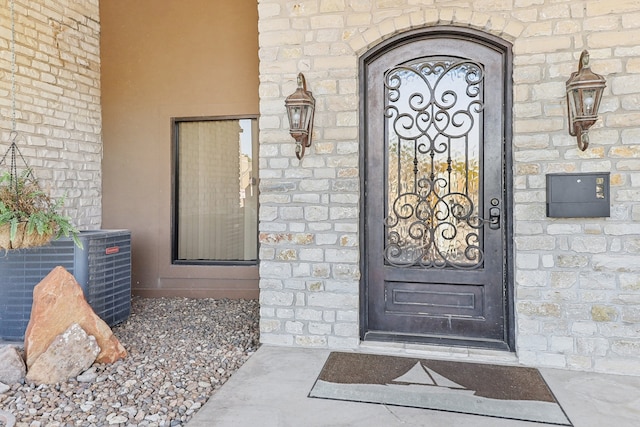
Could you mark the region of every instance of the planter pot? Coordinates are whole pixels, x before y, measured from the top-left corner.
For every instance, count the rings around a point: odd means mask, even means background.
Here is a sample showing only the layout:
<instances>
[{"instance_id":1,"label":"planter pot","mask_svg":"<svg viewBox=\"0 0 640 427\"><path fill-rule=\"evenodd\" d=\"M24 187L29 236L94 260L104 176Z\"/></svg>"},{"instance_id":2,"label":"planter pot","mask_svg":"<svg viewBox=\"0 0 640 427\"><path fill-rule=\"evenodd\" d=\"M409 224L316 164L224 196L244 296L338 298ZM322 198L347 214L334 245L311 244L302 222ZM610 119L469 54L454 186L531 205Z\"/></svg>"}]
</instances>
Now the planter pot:
<instances>
[{"instance_id":1,"label":"planter pot","mask_svg":"<svg viewBox=\"0 0 640 427\"><path fill-rule=\"evenodd\" d=\"M86 299L96 313L110 326L120 323L127 319L130 313L131 291L131 233L127 230L80 231L79 238L83 245L83 249L77 248L71 238L61 238L43 246L0 253L0 338L6 340L23 340L30 317L33 298L33 289L55 266L62 266L72 274L82 288Z\"/></svg>"},{"instance_id":2,"label":"planter pot","mask_svg":"<svg viewBox=\"0 0 640 427\"><path fill-rule=\"evenodd\" d=\"M27 222L22 222L18 224L16 235L12 241L10 238L10 224L3 224L0 228L0 249L7 250L14 249L18 249L42 246L50 242L53 236L53 233L38 234L37 232L31 233L27 233Z\"/></svg>"}]
</instances>

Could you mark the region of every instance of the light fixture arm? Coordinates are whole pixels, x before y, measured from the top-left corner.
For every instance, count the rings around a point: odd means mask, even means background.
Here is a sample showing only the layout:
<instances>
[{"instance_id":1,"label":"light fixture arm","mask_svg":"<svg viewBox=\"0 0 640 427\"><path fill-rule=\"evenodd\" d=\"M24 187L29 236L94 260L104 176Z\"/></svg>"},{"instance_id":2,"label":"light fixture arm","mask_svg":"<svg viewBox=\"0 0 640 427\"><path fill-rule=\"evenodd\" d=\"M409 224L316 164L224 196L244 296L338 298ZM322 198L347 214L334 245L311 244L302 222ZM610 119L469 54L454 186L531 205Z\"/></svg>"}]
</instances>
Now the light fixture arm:
<instances>
[{"instance_id":1,"label":"light fixture arm","mask_svg":"<svg viewBox=\"0 0 640 427\"><path fill-rule=\"evenodd\" d=\"M585 151L588 148L589 144L589 138L588 129L584 129L586 130L579 130L576 136L577 136L577 143L578 147L581 151Z\"/></svg>"}]
</instances>

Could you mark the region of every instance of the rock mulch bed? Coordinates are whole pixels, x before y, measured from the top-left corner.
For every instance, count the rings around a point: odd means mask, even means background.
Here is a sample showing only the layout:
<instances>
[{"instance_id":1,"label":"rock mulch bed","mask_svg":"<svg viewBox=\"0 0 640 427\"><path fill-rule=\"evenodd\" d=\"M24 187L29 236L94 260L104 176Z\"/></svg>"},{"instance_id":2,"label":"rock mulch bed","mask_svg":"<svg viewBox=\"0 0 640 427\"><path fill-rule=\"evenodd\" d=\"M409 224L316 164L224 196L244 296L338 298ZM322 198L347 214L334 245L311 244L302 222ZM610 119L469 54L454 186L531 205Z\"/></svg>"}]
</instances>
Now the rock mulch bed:
<instances>
[{"instance_id":1,"label":"rock mulch bed","mask_svg":"<svg viewBox=\"0 0 640 427\"><path fill-rule=\"evenodd\" d=\"M259 346L259 308L256 300L223 300L172 298L152 299L134 298L132 302L132 314L126 322L113 328L114 333L130 354L125 359L110 365L97 364L76 379L54 385L13 384L11 389L0 395L0 408L14 414L17 420L16 427L97 426L115 425L138 426L183 426L209 398L248 358Z\"/></svg>"}]
</instances>

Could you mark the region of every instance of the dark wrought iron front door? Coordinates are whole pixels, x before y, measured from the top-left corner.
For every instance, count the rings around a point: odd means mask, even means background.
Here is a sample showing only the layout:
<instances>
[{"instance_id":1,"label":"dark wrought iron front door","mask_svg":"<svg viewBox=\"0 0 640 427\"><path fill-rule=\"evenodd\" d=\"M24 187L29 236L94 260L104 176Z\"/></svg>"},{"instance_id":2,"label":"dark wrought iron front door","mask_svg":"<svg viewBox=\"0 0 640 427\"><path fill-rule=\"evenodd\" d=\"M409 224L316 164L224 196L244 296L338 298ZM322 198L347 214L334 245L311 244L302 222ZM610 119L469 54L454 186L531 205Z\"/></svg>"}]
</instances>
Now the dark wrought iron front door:
<instances>
[{"instance_id":1,"label":"dark wrought iron front door","mask_svg":"<svg viewBox=\"0 0 640 427\"><path fill-rule=\"evenodd\" d=\"M506 243L507 221L505 205L505 103L506 48L501 50L490 43L451 33L430 35L404 40L363 61L365 101L364 105L365 153L365 217L363 338L509 348Z\"/></svg>"}]
</instances>

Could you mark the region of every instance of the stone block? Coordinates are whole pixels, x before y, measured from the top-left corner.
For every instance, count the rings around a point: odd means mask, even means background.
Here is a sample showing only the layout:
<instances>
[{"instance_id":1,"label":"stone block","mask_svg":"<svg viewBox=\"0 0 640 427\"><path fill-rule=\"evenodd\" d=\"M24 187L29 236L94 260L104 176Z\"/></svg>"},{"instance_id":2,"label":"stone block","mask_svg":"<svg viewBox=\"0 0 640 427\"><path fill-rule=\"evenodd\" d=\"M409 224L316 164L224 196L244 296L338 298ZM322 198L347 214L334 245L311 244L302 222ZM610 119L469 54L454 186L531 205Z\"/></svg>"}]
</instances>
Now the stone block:
<instances>
[{"instance_id":1,"label":"stone block","mask_svg":"<svg viewBox=\"0 0 640 427\"><path fill-rule=\"evenodd\" d=\"M615 2L589 2L586 6L586 13L587 17L612 14L622 14L626 12L634 12L638 11L638 5L636 1L632 0L618 0Z\"/></svg>"},{"instance_id":2,"label":"stone block","mask_svg":"<svg viewBox=\"0 0 640 427\"><path fill-rule=\"evenodd\" d=\"M332 224L329 222L308 222L305 224L307 228L308 226L308 230L317 233L320 232L325 232L332 231ZM320 244L316 234L316 236L315 243Z\"/></svg>"},{"instance_id":3,"label":"stone block","mask_svg":"<svg viewBox=\"0 0 640 427\"><path fill-rule=\"evenodd\" d=\"M334 333L336 336L349 337L354 337L354 338L359 336L359 329L357 324L353 323L338 323L334 325Z\"/></svg>"},{"instance_id":4,"label":"stone block","mask_svg":"<svg viewBox=\"0 0 640 427\"><path fill-rule=\"evenodd\" d=\"M356 311L349 311L339 310L337 311L336 312L336 321L341 322L358 322L359 318L359 313Z\"/></svg>"},{"instance_id":5,"label":"stone block","mask_svg":"<svg viewBox=\"0 0 640 427\"><path fill-rule=\"evenodd\" d=\"M359 295L331 293L326 292L324 293L315 293L308 296L309 305L313 307L320 307L334 309L346 309L357 310L358 307Z\"/></svg>"},{"instance_id":6,"label":"stone block","mask_svg":"<svg viewBox=\"0 0 640 427\"><path fill-rule=\"evenodd\" d=\"M310 347L327 347L327 336L295 336L295 344L299 346Z\"/></svg>"},{"instance_id":7,"label":"stone block","mask_svg":"<svg viewBox=\"0 0 640 427\"><path fill-rule=\"evenodd\" d=\"M543 352L537 356L538 361L539 365L548 367L557 368L565 368L567 364L566 356L563 354L559 354L549 353Z\"/></svg>"},{"instance_id":8,"label":"stone block","mask_svg":"<svg viewBox=\"0 0 640 427\"><path fill-rule=\"evenodd\" d=\"M354 349L358 348L360 343L359 337L344 337L328 336L328 346L331 348Z\"/></svg>"},{"instance_id":9,"label":"stone block","mask_svg":"<svg viewBox=\"0 0 640 427\"><path fill-rule=\"evenodd\" d=\"M589 262L589 258L587 256L567 255L558 255L556 258L555 263L558 267L567 268L582 268L587 266Z\"/></svg>"},{"instance_id":10,"label":"stone block","mask_svg":"<svg viewBox=\"0 0 640 427\"><path fill-rule=\"evenodd\" d=\"M306 289L306 283L304 280L300 279L287 279L283 281L284 289L301 290L302 290Z\"/></svg>"},{"instance_id":11,"label":"stone block","mask_svg":"<svg viewBox=\"0 0 640 427\"><path fill-rule=\"evenodd\" d=\"M555 36L538 37L518 40L515 46L515 52L517 55L522 54L549 53L561 51L564 51L570 48L572 43L572 38L565 35L553 35Z\"/></svg>"},{"instance_id":12,"label":"stone block","mask_svg":"<svg viewBox=\"0 0 640 427\"><path fill-rule=\"evenodd\" d=\"M279 319L290 319L294 318L295 314L295 313L294 309L286 308L278 308L275 312L275 316Z\"/></svg>"},{"instance_id":13,"label":"stone block","mask_svg":"<svg viewBox=\"0 0 640 427\"><path fill-rule=\"evenodd\" d=\"M312 277L322 278L326 278L330 277L330 272L331 268L329 264L321 264L315 263L317 264L313 264L312 271Z\"/></svg>"},{"instance_id":14,"label":"stone block","mask_svg":"<svg viewBox=\"0 0 640 427\"><path fill-rule=\"evenodd\" d=\"M273 290L283 289L283 284L281 280L275 279L262 279L260 282L260 288L263 289L275 289Z\"/></svg>"},{"instance_id":15,"label":"stone block","mask_svg":"<svg viewBox=\"0 0 640 427\"><path fill-rule=\"evenodd\" d=\"M323 311L323 316L322 318L324 322L331 323L335 323L336 319L336 312L333 310L327 310Z\"/></svg>"},{"instance_id":16,"label":"stone block","mask_svg":"<svg viewBox=\"0 0 640 427\"><path fill-rule=\"evenodd\" d=\"M580 273L579 278L580 286L579 284L580 289L599 290L613 290L617 288L616 281L616 275L612 273L602 273L586 271Z\"/></svg>"},{"instance_id":17,"label":"stone block","mask_svg":"<svg viewBox=\"0 0 640 427\"><path fill-rule=\"evenodd\" d=\"M640 339L631 340L629 339L617 339L612 342L611 347L612 352L617 354L621 356L632 357L637 356L640 352Z\"/></svg>"},{"instance_id":18,"label":"stone block","mask_svg":"<svg viewBox=\"0 0 640 427\"><path fill-rule=\"evenodd\" d=\"M519 337L517 341L519 349L525 350L536 351L542 351L547 350L547 337L540 335L524 335Z\"/></svg>"},{"instance_id":19,"label":"stone block","mask_svg":"<svg viewBox=\"0 0 640 427\"><path fill-rule=\"evenodd\" d=\"M552 234L569 234L573 235L582 233L583 228L581 224L548 224L547 227L547 233Z\"/></svg>"},{"instance_id":20,"label":"stone block","mask_svg":"<svg viewBox=\"0 0 640 427\"><path fill-rule=\"evenodd\" d=\"M285 330L287 333L296 334L301 334L303 333L304 325L302 322L288 321L285 324Z\"/></svg>"},{"instance_id":21,"label":"stone block","mask_svg":"<svg viewBox=\"0 0 640 427\"><path fill-rule=\"evenodd\" d=\"M540 333L540 323L541 323L538 319L534 319L530 318L520 317L517 321L517 334L530 335L534 335Z\"/></svg>"},{"instance_id":22,"label":"stone block","mask_svg":"<svg viewBox=\"0 0 640 427\"><path fill-rule=\"evenodd\" d=\"M264 318L265 319L275 317L275 313L276 313L275 309L271 307L267 307L261 306L260 309L260 319Z\"/></svg>"},{"instance_id":23,"label":"stone block","mask_svg":"<svg viewBox=\"0 0 640 427\"><path fill-rule=\"evenodd\" d=\"M576 340L576 350L578 354L594 356L603 356L607 355L610 345L609 341L605 338L595 337L577 337Z\"/></svg>"},{"instance_id":24,"label":"stone block","mask_svg":"<svg viewBox=\"0 0 640 427\"><path fill-rule=\"evenodd\" d=\"M359 260L359 251L354 249L327 249L326 254L326 259L328 262L355 263Z\"/></svg>"},{"instance_id":25,"label":"stone block","mask_svg":"<svg viewBox=\"0 0 640 427\"><path fill-rule=\"evenodd\" d=\"M555 352L566 353L574 353L574 338L569 336L552 336L550 339L550 350Z\"/></svg>"},{"instance_id":26,"label":"stone block","mask_svg":"<svg viewBox=\"0 0 640 427\"><path fill-rule=\"evenodd\" d=\"M278 334L266 333L260 335L260 340L262 344L284 346L292 346L294 343L294 339L293 335L287 334Z\"/></svg>"},{"instance_id":27,"label":"stone block","mask_svg":"<svg viewBox=\"0 0 640 427\"><path fill-rule=\"evenodd\" d=\"M306 308L297 308L295 311L295 318L299 320L315 321L318 322L322 320L323 316L323 311L314 309Z\"/></svg>"},{"instance_id":28,"label":"stone block","mask_svg":"<svg viewBox=\"0 0 640 427\"><path fill-rule=\"evenodd\" d=\"M556 242L555 238L552 236L541 235L539 236L519 236L515 237L516 248L521 251L536 250L552 250L555 248Z\"/></svg>"},{"instance_id":29,"label":"stone block","mask_svg":"<svg viewBox=\"0 0 640 427\"><path fill-rule=\"evenodd\" d=\"M330 335L332 330L331 324L329 323L310 322L308 325L308 330L310 334L317 335Z\"/></svg>"},{"instance_id":30,"label":"stone block","mask_svg":"<svg viewBox=\"0 0 640 427\"><path fill-rule=\"evenodd\" d=\"M324 250L316 248L304 248L299 250L299 256L300 260L305 261L313 261L320 262L324 261Z\"/></svg>"},{"instance_id":31,"label":"stone block","mask_svg":"<svg viewBox=\"0 0 640 427\"><path fill-rule=\"evenodd\" d=\"M292 271L292 277L300 278L304 278L309 276L311 271L311 264L307 263L296 263L298 264L293 264L291 265Z\"/></svg>"},{"instance_id":32,"label":"stone block","mask_svg":"<svg viewBox=\"0 0 640 427\"><path fill-rule=\"evenodd\" d=\"M550 268L554 267L555 263L554 258L553 260L553 255L549 254L545 254L541 256L542 262L542 266L545 268Z\"/></svg>"},{"instance_id":33,"label":"stone block","mask_svg":"<svg viewBox=\"0 0 640 427\"><path fill-rule=\"evenodd\" d=\"M627 256L616 254L600 254L592 256L592 266L595 271L626 272L640 272L640 256Z\"/></svg>"},{"instance_id":34,"label":"stone block","mask_svg":"<svg viewBox=\"0 0 640 427\"><path fill-rule=\"evenodd\" d=\"M610 373L624 375L631 375L640 376L640 364L638 361L637 357L616 357L608 356L595 359L594 370L597 372Z\"/></svg>"},{"instance_id":35,"label":"stone block","mask_svg":"<svg viewBox=\"0 0 640 427\"><path fill-rule=\"evenodd\" d=\"M590 336L595 335L598 329L596 324L592 322L582 321L574 322L571 327L571 331L574 335L583 336L585 335Z\"/></svg>"},{"instance_id":36,"label":"stone block","mask_svg":"<svg viewBox=\"0 0 640 427\"><path fill-rule=\"evenodd\" d=\"M560 305L556 303L542 302L538 302L522 301L517 303L517 310L518 314L520 314L535 317L547 317L560 318L562 310Z\"/></svg>"},{"instance_id":37,"label":"stone block","mask_svg":"<svg viewBox=\"0 0 640 427\"><path fill-rule=\"evenodd\" d=\"M279 251L278 252L276 258L276 259L281 260L288 261L297 260L297 253L295 249L284 249Z\"/></svg>"},{"instance_id":38,"label":"stone block","mask_svg":"<svg viewBox=\"0 0 640 427\"><path fill-rule=\"evenodd\" d=\"M580 32L580 23L573 20L563 20L555 23L553 30L553 34L558 34L556 35L565 34L575 34ZM564 73L561 75L570 75L570 73Z\"/></svg>"},{"instance_id":39,"label":"stone block","mask_svg":"<svg viewBox=\"0 0 640 427\"><path fill-rule=\"evenodd\" d=\"M260 277L267 279L279 279L288 278L292 277L292 269L291 264L282 262L265 261L260 263Z\"/></svg>"},{"instance_id":40,"label":"stone block","mask_svg":"<svg viewBox=\"0 0 640 427\"><path fill-rule=\"evenodd\" d=\"M333 272L332 277L335 279L340 281L345 280L358 280L360 276L360 270L358 264L335 264L333 268ZM345 283L340 283L339 287L343 292L345 288ZM335 290L335 287L330 287L330 283L328 281L327 286L327 290Z\"/></svg>"},{"instance_id":41,"label":"stone block","mask_svg":"<svg viewBox=\"0 0 640 427\"><path fill-rule=\"evenodd\" d=\"M548 272L544 271L534 270L518 270L516 273L516 283L518 286L531 287L543 287L547 285Z\"/></svg>"},{"instance_id":42,"label":"stone block","mask_svg":"<svg viewBox=\"0 0 640 427\"><path fill-rule=\"evenodd\" d=\"M541 20L552 19L567 18L571 17L569 5L565 4L558 4L544 7L540 9L539 14Z\"/></svg>"},{"instance_id":43,"label":"stone block","mask_svg":"<svg viewBox=\"0 0 640 427\"><path fill-rule=\"evenodd\" d=\"M291 220L304 219L304 212L302 207L279 207L279 218L286 221Z\"/></svg>"},{"instance_id":44,"label":"stone block","mask_svg":"<svg viewBox=\"0 0 640 427\"><path fill-rule=\"evenodd\" d=\"M294 297L292 292L284 291L267 290L263 290L260 294L260 303L264 305L271 306L291 306L293 303L293 299Z\"/></svg>"},{"instance_id":45,"label":"stone block","mask_svg":"<svg viewBox=\"0 0 640 427\"><path fill-rule=\"evenodd\" d=\"M304 208L304 216L305 220L310 221L323 221L329 219L329 208L326 206L309 206Z\"/></svg>"},{"instance_id":46,"label":"stone block","mask_svg":"<svg viewBox=\"0 0 640 427\"><path fill-rule=\"evenodd\" d=\"M518 348L517 355L518 353L518 360L520 364L527 366L535 366L538 364L537 359L538 353L537 351L522 349Z\"/></svg>"},{"instance_id":47,"label":"stone block","mask_svg":"<svg viewBox=\"0 0 640 427\"><path fill-rule=\"evenodd\" d=\"M553 288L558 289L565 289L573 287L577 282L577 274L574 272L559 272L553 271L550 276L550 283Z\"/></svg>"},{"instance_id":48,"label":"stone block","mask_svg":"<svg viewBox=\"0 0 640 427\"><path fill-rule=\"evenodd\" d=\"M358 219L358 211L357 207L340 206L330 208L330 220L353 219Z\"/></svg>"},{"instance_id":49,"label":"stone block","mask_svg":"<svg viewBox=\"0 0 640 427\"><path fill-rule=\"evenodd\" d=\"M640 324L640 306L636 307L632 306L630 307L623 307L621 310L621 320L625 322L636 324Z\"/></svg>"},{"instance_id":50,"label":"stone block","mask_svg":"<svg viewBox=\"0 0 640 427\"><path fill-rule=\"evenodd\" d=\"M567 355L567 368L574 370L579 370L584 371L591 370L593 362L591 357L587 356L579 355Z\"/></svg>"},{"instance_id":51,"label":"stone block","mask_svg":"<svg viewBox=\"0 0 640 427\"><path fill-rule=\"evenodd\" d=\"M340 246L345 247L353 247L358 246L359 242L358 236L356 235L343 235L341 236L340 237Z\"/></svg>"},{"instance_id":52,"label":"stone block","mask_svg":"<svg viewBox=\"0 0 640 427\"><path fill-rule=\"evenodd\" d=\"M281 326L282 324L280 320L274 319L267 319L263 317L260 321L260 332L263 333L270 333L274 332L279 331L281 330Z\"/></svg>"}]
</instances>

